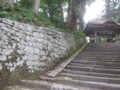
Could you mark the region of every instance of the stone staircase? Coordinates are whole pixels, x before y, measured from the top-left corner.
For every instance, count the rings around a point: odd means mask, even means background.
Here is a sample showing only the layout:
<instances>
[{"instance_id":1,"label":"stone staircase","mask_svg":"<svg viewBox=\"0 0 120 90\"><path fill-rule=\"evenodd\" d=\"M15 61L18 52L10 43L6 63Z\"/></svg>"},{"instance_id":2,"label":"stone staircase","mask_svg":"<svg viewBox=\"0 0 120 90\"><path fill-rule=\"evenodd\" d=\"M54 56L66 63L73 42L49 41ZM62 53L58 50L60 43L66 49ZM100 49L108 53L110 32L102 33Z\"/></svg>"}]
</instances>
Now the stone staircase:
<instances>
[{"instance_id":1,"label":"stone staircase","mask_svg":"<svg viewBox=\"0 0 120 90\"><path fill-rule=\"evenodd\" d=\"M35 88L35 90L120 90L120 45L115 43L89 43L83 51L77 56L69 64L55 77L42 76L41 75L40 80L34 81L22 81L21 85L23 85L27 87Z\"/></svg>"}]
</instances>

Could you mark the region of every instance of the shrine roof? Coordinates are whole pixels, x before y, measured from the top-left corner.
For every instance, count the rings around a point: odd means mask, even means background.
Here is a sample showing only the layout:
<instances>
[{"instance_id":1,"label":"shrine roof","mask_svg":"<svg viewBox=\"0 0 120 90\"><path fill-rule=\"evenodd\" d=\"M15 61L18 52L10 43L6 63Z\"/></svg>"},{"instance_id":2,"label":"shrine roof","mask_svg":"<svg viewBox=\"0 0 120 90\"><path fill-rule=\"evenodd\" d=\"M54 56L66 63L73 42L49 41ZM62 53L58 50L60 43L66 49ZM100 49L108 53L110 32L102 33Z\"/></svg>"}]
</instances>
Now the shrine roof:
<instances>
[{"instance_id":1,"label":"shrine roof","mask_svg":"<svg viewBox=\"0 0 120 90\"><path fill-rule=\"evenodd\" d=\"M109 19L92 19L94 20L89 21L86 27L84 32L88 35L97 31L99 31L100 32L105 30L109 32L113 31L117 33L120 33L120 23L117 23L116 21Z\"/></svg>"}]
</instances>

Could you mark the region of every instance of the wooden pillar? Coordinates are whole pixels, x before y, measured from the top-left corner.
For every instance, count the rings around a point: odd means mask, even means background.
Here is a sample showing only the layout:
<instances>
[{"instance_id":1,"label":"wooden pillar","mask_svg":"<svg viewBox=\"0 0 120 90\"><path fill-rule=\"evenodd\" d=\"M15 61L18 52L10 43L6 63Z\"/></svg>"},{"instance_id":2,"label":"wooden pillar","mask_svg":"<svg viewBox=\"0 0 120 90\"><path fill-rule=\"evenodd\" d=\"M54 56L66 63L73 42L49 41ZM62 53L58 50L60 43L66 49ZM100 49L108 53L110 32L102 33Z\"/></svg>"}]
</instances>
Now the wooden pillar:
<instances>
[{"instance_id":1,"label":"wooden pillar","mask_svg":"<svg viewBox=\"0 0 120 90\"><path fill-rule=\"evenodd\" d=\"M97 41L97 33L96 31L94 37L95 35L95 44Z\"/></svg>"},{"instance_id":2,"label":"wooden pillar","mask_svg":"<svg viewBox=\"0 0 120 90\"><path fill-rule=\"evenodd\" d=\"M116 37L119 36L116 32Z\"/></svg>"}]
</instances>

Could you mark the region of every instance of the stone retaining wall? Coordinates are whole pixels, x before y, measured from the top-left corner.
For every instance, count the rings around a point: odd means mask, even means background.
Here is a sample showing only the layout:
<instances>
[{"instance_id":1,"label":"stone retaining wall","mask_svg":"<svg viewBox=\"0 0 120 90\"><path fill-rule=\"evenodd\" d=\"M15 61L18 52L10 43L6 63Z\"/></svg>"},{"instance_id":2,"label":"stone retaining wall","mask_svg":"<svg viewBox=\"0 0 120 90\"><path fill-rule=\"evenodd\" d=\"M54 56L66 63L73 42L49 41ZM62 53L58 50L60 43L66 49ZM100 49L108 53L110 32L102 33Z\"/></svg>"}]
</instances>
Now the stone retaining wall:
<instances>
[{"instance_id":1,"label":"stone retaining wall","mask_svg":"<svg viewBox=\"0 0 120 90\"><path fill-rule=\"evenodd\" d=\"M12 72L17 69L15 68L22 67L26 67L29 72L33 72L37 71L42 72L49 69L51 67L60 61L65 59L61 59L59 58L64 58L77 49L77 46L79 46L85 42L85 38L83 37L76 36L68 33L61 32L56 30L52 30L44 27L35 27L35 26L22 23L9 20L0 18L0 71L1 71L6 68L11 72Z\"/></svg>"}]
</instances>

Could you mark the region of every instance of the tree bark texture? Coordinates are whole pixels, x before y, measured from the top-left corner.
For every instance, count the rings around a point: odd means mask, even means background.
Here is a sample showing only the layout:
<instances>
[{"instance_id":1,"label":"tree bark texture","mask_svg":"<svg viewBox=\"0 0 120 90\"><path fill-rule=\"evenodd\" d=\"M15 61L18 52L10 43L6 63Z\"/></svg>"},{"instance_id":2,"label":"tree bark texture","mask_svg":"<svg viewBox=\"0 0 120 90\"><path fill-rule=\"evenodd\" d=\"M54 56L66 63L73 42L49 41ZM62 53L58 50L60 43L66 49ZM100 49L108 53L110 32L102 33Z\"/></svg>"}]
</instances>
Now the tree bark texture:
<instances>
[{"instance_id":1,"label":"tree bark texture","mask_svg":"<svg viewBox=\"0 0 120 90\"><path fill-rule=\"evenodd\" d=\"M39 11L40 1L41 0L35 0L34 2L33 11L36 13Z\"/></svg>"},{"instance_id":2,"label":"tree bark texture","mask_svg":"<svg viewBox=\"0 0 120 90\"><path fill-rule=\"evenodd\" d=\"M72 0L71 13L70 17L69 28L72 30L76 30L77 28L77 20L78 14L77 16L78 3L79 0Z\"/></svg>"},{"instance_id":3,"label":"tree bark texture","mask_svg":"<svg viewBox=\"0 0 120 90\"><path fill-rule=\"evenodd\" d=\"M61 18L63 24L64 22L64 17L62 4L60 4L59 8L60 6Z\"/></svg>"},{"instance_id":4,"label":"tree bark texture","mask_svg":"<svg viewBox=\"0 0 120 90\"><path fill-rule=\"evenodd\" d=\"M68 0L68 5L67 18L67 28L69 28L70 20L71 12L71 8L72 4L71 6L71 0Z\"/></svg>"}]
</instances>

